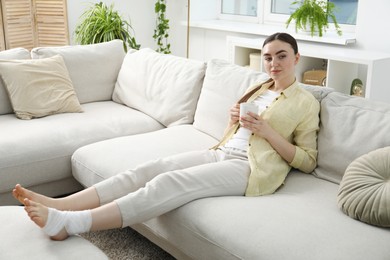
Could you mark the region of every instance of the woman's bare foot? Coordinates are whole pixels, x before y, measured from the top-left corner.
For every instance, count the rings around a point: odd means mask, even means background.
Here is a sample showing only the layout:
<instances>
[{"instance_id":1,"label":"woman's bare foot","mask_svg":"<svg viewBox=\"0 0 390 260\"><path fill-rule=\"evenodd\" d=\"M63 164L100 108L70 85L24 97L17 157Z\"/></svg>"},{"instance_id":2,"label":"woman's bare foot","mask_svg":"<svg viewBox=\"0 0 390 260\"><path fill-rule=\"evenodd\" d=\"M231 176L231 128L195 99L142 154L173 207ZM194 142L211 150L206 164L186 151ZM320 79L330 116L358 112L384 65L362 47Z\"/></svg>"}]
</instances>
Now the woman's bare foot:
<instances>
[{"instance_id":1,"label":"woman's bare foot","mask_svg":"<svg viewBox=\"0 0 390 260\"><path fill-rule=\"evenodd\" d=\"M45 206L39 203L33 201L27 198L23 199L23 203L25 206L25 210L32 221L41 228L44 228L48 221L48 215L49 211L48 207ZM60 240L58 241L65 240L69 236L64 226L59 232L59 233L53 236L49 237L54 240Z\"/></svg>"},{"instance_id":2,"label":"woman's bare foot","mask_svg":"<svg viewBox=\"0 0 390 260\"><path fill-rule=\"evenodd\" d=\"M56 203L54 199L45 196L34 192L23 187L19 184L17 184L13 190L12 193L15 198L21 203L24 204L25 199L39 203L49 207L56 208L58 209L59 205L58 204L60 203Z\"/></svg>"}]
</instances>

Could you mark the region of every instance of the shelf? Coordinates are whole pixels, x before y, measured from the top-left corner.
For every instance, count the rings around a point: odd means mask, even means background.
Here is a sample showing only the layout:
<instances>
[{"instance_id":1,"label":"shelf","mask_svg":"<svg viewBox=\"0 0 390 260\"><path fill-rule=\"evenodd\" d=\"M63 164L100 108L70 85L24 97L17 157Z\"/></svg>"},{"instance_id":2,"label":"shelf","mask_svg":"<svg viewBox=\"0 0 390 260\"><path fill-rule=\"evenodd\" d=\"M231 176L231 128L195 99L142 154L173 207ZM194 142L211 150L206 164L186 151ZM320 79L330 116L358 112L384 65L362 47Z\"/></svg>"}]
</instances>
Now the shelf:
<instances>
[{"instance_id":1,"label":"shelf","mask_svg":"<svg viewBox=\"0 0 390 260\"><path fill-rule=\"evenodd\" d=\"M340 45L346 45L355 43L356 41L354 34L344 32L342 36L338 36L334 31L328 30L326 34L322 37L306 35L306 34L295 33L295 30L285 28L280 26L268 25L253 23L241 22L222 20L196 20L190 22L190 27L197 28L212 30L216 30L232 32L241 33L251 34L257 36L267 36L272 34L276 32L286 32L294 36L297 40L320 43L324 43Z\"/></svg>"}]
</instances>

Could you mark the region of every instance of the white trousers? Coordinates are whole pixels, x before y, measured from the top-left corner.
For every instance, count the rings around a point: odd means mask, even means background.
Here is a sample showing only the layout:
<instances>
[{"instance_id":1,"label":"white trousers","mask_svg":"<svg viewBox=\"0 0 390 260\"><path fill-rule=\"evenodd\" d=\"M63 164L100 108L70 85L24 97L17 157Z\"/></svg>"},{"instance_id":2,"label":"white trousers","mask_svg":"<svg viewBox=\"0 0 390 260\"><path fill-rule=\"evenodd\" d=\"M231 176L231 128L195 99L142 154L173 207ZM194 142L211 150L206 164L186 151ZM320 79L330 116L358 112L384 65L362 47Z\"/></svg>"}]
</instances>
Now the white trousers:
<instances>
[{"instance_id":1,"label":"white trousers","mask_svg":"<svg viewBox=\"0 0 390 260\"><path fill-rule=\"evenodd\" d=\"M243 196L245 192L250 172L250 168L246 152L234 149L225 148L221 150L207 150L184 153L145 163L132 170L126 171L103 181L95 185L101 205L114 201L118 204L122 217L123 227L143 222L163 214L196 199L218 196Z\"/></svg>"}]
</instances>

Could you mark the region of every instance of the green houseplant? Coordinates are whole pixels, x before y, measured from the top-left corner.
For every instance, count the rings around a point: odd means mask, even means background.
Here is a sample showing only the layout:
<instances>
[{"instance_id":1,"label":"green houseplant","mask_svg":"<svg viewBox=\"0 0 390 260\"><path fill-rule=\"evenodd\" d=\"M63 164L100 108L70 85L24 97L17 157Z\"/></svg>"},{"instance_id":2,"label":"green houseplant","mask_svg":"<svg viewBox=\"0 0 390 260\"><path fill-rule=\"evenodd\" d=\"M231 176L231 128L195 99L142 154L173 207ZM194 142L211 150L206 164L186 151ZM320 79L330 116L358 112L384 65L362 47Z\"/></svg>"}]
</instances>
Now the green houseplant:
<instances>
[{"instance_id":1,"label":"green houseplant","mask_svg":"<svg viewBox=\"0 0 390 260\"><path fill-rule=\"evenodd\" d=\"M334 3L326 0L300 0L292 3L292 5L299 5L286 22L287 28L294 19L295 21L295 29L297 33L300 30L309 31L312 37L318 33L318 36L322 37L324 32L329 28L329 19L334 23L335 28L338 35L342 34L341 30L334 13L335 9Z\"/></svg>"},{"instance_id":2,"label":"green houseplant","mask_svg":"<svg viewBox=\"0 0 390 260\"><path fill-rule=\"evenodd\" d=\"M167 19L165 14L166 12L166 0L156 0L155 7L155 12L157 16L156 21L156 28L155 28L153 37L157 43L158 48L155 50L161 53L167 54L171 53L170 48L170 44L168 43L169 31L168 33L169 27L169 19Z\"/></svg>"},{"instance_id":3,"label":"green houseplant","mask_svg":"<svg viewBox=\"0 0 390 260\"><path fill-rule=\"evenodd\" d=\"M127 53L127 47L129 46L134 49L139 49L140 46L132 35L134 31L129 21L123 19L114 8L113 4L109 6L101 2L93 5L83 13L75 30L75 41L81 44L90 44L110 41L118 38L124 42L124 49Z\"/></svg>"}]
</instances>

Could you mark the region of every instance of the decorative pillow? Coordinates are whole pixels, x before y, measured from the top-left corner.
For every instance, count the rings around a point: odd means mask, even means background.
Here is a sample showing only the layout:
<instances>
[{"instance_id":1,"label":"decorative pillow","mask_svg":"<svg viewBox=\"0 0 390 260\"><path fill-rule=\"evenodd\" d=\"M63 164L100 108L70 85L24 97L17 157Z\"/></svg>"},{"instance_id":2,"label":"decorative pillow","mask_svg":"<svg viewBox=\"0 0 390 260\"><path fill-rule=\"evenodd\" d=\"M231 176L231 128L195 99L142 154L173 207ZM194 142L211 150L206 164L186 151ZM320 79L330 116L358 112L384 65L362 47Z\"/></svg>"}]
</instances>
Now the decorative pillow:
<instances>
[{"instance_id":1,"label":"decorative pillow","mask_svg":"<svg viewBox=\"0 0 390 260\"><path fill-rule=\"evenodd\" d=\"M27 49L21 48L16 48L7 50L4 51L0 51L0 59L30 59L31 57L30 53ZM0 115L13 113L13 110L8 96L5 87L0 79Z\"/></svg>"},{"instance_id":2,"label":"decorative pillow","mask_svg":"<svg viewBox=\"0 0 390 260\"><path fill-rule=\"evenodd\" d=\"M158 53L148 48L145 48L133 53L127 53L118 76L113 95L113 101L124 104L129 107L139 110L155 119L167 127L175 125L192 123L194 116L196 105L201 89L206 68L206 64L204 62L192 60L170 55Z\"/></svg>"},{"instance_id":3,"label":"decorative pillow","mask_svg":"<svg viewBox=\"0 0 390 260\"><path fill-rule=\"evenodd\" d=\"M233 105L244 93L252 85L266 81L269 77L266 73L243 67L238 65L232 64L224 60L218 59L213 59L208 62L205 78L197 106L194 122L194 127L199 130L212 136L218 139L221 138L229 120L229 110Z\"/></svg>"},{"instance_id":4,"label":"decorative pillow","mask_svg":"<svg viewBox=\"0 0 390 260\"><path fill-rule=\"evenodd\" d=\"M41 117L57 113L74 112L83 112L76 95L66 67L63 59L59 54L50 58L35 60L0 60L0 75L5 84L8 93L10 98L13 109L17 117L21 119L30 119L34 117Z\"/></svg>"},{"instance_id":5,"label":"decorative pillow","mask_svg":"<svg viewBox=\"0 0 390 260\"><path fill-rule=\"evenodd\" d=\"M341 182L338 197L338 204L344 213L351 217L372 225L386 227L390 227L390 147L387 147L375 150L356 159L348 166Z\"/></svg>"}]
</instances>

